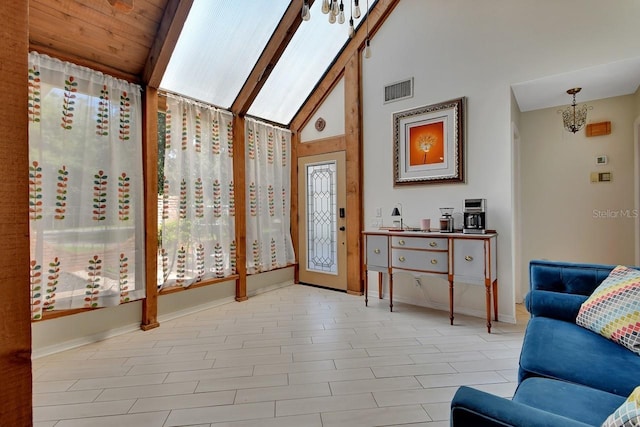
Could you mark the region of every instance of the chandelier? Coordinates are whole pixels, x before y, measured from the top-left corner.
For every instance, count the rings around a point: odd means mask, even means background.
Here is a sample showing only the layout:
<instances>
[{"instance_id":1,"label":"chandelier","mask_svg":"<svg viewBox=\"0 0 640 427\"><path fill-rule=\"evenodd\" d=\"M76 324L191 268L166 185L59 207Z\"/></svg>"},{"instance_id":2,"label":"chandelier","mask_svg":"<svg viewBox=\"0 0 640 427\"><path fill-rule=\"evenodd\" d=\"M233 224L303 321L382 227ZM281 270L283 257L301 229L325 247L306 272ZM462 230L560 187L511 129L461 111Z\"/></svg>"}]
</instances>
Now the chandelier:
<instances>
[{"instance_id":1,"label":"chandelier","mask_svg":"<svg viewBox=\"0 0 640 427\"><path fill-rule=\"evenodd\" d=\"M577 132L585 125L587 117L587 111L592 108L584 104L580 106L577 105L576 100L576 94L582 90L578 87L567 90L567 94L572 95L573 99L572 104L563 110L561 110L563 120L564 128L569 131L575 134Z\"/></svg>"},{"instance_id":2,"label":"chandelier","mask_svg":"<svg viewBox=\"0 0 640 427\"><path fill-rule=\"evenodd\" d=\"M330 24L344 24L346 20L344 8L344 0L322 0L322 13L328 15L328 20ZM349 28L348 32L349 38L353 38L355 32L354 23L354 19L359 19L362 15L361 9L359 4L361 0L349 0L350 9ZM301 16L304 21L309 21L311 17L309 2L308 0L303 0ZM370 58L371 54L368 19L366 21L366 30L365 49L364 54L365 58ZM369 10L369 0L366 1L367 14Z\"/></svg>"}]
</instances>

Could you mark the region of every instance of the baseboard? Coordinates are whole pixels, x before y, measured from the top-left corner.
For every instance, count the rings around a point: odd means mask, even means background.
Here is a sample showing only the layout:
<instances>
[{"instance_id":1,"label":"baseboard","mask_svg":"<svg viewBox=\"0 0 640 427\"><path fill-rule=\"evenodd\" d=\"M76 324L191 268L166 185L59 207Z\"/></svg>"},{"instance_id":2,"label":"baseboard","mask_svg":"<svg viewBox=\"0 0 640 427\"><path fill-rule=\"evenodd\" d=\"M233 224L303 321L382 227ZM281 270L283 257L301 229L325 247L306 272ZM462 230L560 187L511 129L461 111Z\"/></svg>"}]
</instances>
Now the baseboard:
<instances>
[{"instance_id":1,"label":"baseboard","mask_svg":"<svg viewBox=\"0 0 640 427\"><path fill-rule=\"evenodd\" d=\"M183 317L212 308L219 307L219 306L235 302L235 297L232 296L215 300L202 304L190 307L185 309L172 312L163 315L157 316L161 327L162 327L162 322L168 321Z\"/></svg>"},{"instance_id":2,"label":"baseboard","mask_svg":"<svg viewBox=\"0 0 640 427\"><path fill-rule=\"evenodd\" d=\"M289 281L283 282L263 287L261 287L253 291L248 293L250 297L259 295L260 294L278 289L293 285L294 284L293 279Z\"/></svg>"},{"instance_id":3,"label":"baseboard","mask_svg":"<svg viewBox=\"0 0 640 427\"><path fill-rule=\"evenodd\" d=\"M140 322L97 333L45 347L32 351L32 360L57 353L119 336L128 333L140 330ZM196 313L202 311L235 302L235 296L215 300L185 309L158 316L158 320L161 328L163 322L169 321ZM287 281L259 288L247 294L252 297L264 293L292 285L294 281Z\"/></svg>"},{"instance_id":4,"label":"baseboard","mask_svg":"<svg viewBox=\"0 0 640 427\"><path fill-rule=\"evenodd\" d=\"M159 322L168 321L186 316L209 309L221 306L230 303L237 302L234 296L232 296L215 300L185 309L169 313L159 316ZM293 281L290 281L271 285L259 288L251 292L247 293L248 297L253 297L263 293L271 291L288 286L292 285Z\"/></svg>"},{"instance_id":5,"label":"baseboard","mask_svg":"<svg viewBox=\"0 0 640 427\"><path fill-rule=\"evenodd\" d=\"M139 330L140 330L140 323L136 323L105 331L81 337L71 340L49 346L47 346L37 350L32 350L32 360L64 351L69 350L115 337L121 335Z\"/></svg>"}]
</instances>

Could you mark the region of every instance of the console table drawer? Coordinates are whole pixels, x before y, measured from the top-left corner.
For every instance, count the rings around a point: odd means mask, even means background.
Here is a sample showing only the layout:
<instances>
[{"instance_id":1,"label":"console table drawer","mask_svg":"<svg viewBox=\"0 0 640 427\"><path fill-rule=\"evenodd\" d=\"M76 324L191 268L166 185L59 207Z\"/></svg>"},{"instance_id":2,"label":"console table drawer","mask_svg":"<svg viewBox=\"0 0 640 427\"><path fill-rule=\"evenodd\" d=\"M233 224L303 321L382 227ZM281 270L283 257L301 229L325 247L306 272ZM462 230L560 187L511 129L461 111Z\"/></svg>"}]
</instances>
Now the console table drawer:
<instances>
[{"instance_id":1,"label":"console table drawer","mask_svg":"<svg viewBox=\"0 0 640 427\"><path fill-rule=\"evenodd\" d=\"M416 271L420 271L442 273L448 273L448 252L402 249L394 249L392 252L392 268L404 269Z\"/></svg>"},{"instance_id":2,"label":"console table drawer","mask_svg":"<svg viewBox=\"0 0 640 427\"><path fill-rule=\"evenodd\" d=\"M395 248L410 248L415 249L438 250L448 250L448 238L434 238L414 237L392 236L392 246Z\"/></svg>"},{"instance_id":3,"label":"console table drawer","mask_svg":"<svg viewBox=\"0 0 640 427\"><path fill-rule=\"evenodd\" d=\"M388 267L388 240L387 236L382 236L370 235L366 237L366 259L367 265L371 266Z\"/></svg>"},{"instance_id":4,"label":"console table drawer","mask_svg":"<svg viewBox=\"0 0 640 427\"><path fill-rule=\"evenodd\" d=\"M455 279L468 283L472 283L483 284L485 278L486 266L485 243L481 240L461 240L454 242L453 260Z\"/></svg>"}]
</instances>

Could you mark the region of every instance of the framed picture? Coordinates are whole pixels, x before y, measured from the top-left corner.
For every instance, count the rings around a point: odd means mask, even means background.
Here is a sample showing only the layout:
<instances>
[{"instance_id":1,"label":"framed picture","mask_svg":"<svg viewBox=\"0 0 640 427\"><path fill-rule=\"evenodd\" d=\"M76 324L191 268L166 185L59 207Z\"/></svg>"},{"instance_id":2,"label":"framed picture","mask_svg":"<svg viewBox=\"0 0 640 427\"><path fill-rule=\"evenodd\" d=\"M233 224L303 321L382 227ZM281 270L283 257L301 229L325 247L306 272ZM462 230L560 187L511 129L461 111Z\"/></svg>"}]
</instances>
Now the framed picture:
<instances>
[{"instance_id":1,"label":"framed picture","mask_svg":"<svg viewBox=\"0 0 640 427\"><path fill-rule=\"evenodd\" d=\"M440 103L399 112L393 114L394 137L394 186L404 185L438 183L455 183L464 182L464 145L465 111L466 97Z\"/></svg>"}]
</instances>

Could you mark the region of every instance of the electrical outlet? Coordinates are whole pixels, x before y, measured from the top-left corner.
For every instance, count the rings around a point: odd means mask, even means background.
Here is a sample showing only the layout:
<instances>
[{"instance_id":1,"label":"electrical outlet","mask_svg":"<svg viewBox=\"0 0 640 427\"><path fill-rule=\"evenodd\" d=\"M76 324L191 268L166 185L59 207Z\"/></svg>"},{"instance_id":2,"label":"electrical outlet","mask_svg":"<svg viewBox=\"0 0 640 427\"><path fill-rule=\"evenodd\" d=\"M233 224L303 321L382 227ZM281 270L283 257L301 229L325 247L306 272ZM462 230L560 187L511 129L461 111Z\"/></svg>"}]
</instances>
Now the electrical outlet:
<instances>
[{"instance_id":1,"label":"electrical outlet","mask_svg":"<svg viewBox=\"0 0 640 427\"><path fill-rule=\"evenodd\" d=\"M382 208L378 207L376 209L376 217L380 218L381 216L382 218Z\"/></svg>"},{"instance_id":2,"label":"electrical outlet","mask_svg":"<svg viewBox=\"0 0 640 427\"><path fill-rule=\"evenodd\" d=\"M377 228L382 226L382 222L380 219L376 218L372 218L370 221L370 225L371 227L375 227Z\"/></svg>"}]
</instances>

